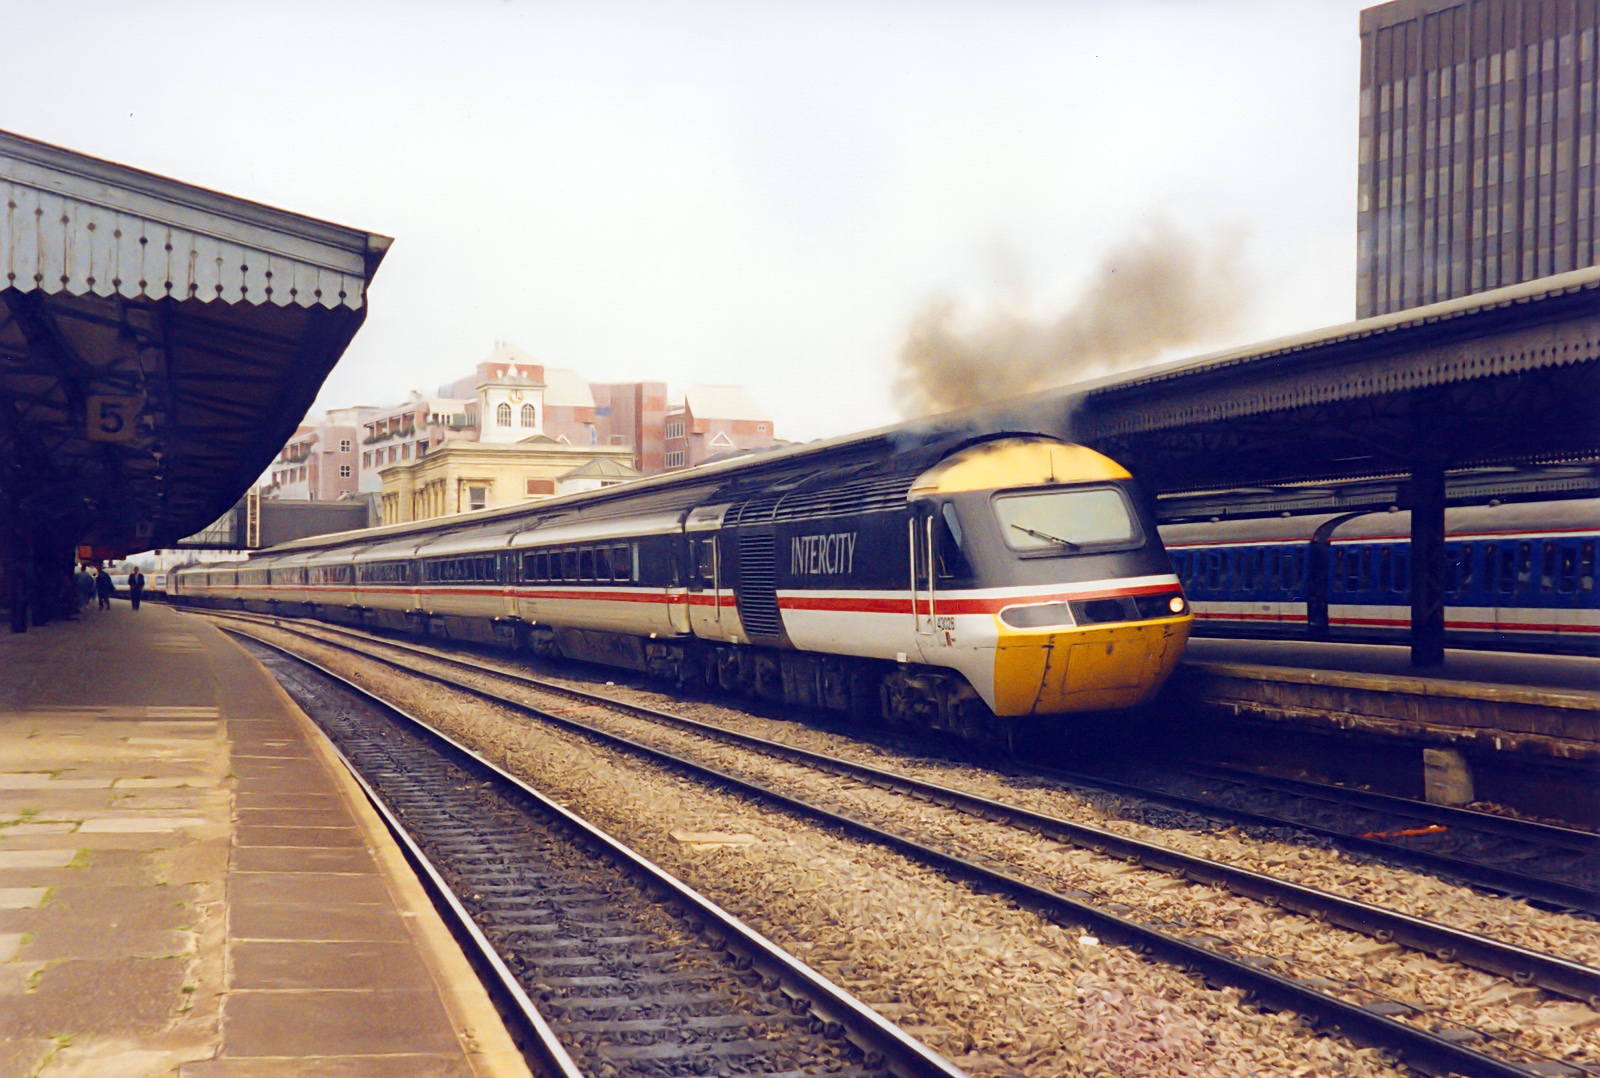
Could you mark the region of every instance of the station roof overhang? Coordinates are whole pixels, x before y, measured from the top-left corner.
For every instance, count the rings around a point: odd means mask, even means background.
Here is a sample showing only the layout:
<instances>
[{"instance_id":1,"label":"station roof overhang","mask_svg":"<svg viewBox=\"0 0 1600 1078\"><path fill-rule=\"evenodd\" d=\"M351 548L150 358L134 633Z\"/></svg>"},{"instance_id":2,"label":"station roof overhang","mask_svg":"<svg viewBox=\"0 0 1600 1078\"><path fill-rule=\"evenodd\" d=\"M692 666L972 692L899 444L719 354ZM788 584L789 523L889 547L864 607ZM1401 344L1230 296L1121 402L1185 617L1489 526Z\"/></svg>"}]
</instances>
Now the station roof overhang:
<instances>
[{"instance_id":1,"label":"station roof overhang","mask_svg":"<svg viewBox=\"0 0 1600 1078\"><path fill-rule=\"evenodd\" d=\"M126 553L174 544L222 515L257 478L300 421L366 315L367 286L391 242L385 237L304 217L0 131L0 434L0 505L18 525L39 534Z\"/></svg>"},{"instance_id":2,"label":"station roof overhang","mask_svg":"<svg viewBox=\"0 0 1600 1078\"><path fill-rule=\"evenodd\" d=\"M1214 492L1213 504L1250 502L1266 508L1301 496L1310 510L1337 483L1363 485L1375 497L1404 499L1405 478L1421 465L1441 467L1464 480L1456 486L1468 497L1485 488L1483 476L1530 475L1529 488L1592 494L1600 442L1600 266L1509 287L1040 394L1026 408L1065 435L1118 459L1153 493L1171 497Z\"/></svg>"}]
</instances>

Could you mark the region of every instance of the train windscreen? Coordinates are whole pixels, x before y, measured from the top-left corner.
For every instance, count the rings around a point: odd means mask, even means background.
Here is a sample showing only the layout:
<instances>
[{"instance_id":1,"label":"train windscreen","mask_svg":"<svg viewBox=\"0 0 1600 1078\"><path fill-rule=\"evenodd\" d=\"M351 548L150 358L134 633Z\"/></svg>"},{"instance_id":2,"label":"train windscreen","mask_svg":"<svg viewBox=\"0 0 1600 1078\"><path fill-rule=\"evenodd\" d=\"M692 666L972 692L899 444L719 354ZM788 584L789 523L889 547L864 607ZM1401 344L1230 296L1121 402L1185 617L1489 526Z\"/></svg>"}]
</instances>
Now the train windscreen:
<instances>
[{"instance_id":1,"label":"train windscreen","mask_svg":"<svg viewBox=\"0 0 1600 1078\"><path fill-rule=\"evenodd\" d=\"M994 508L1007 543L1014 549L1021 551L1096 549L1137 545L1142 536L1124 493L1116 487L1095 487L1001 495L994 499Z\"/></svg>"}]
</instances>

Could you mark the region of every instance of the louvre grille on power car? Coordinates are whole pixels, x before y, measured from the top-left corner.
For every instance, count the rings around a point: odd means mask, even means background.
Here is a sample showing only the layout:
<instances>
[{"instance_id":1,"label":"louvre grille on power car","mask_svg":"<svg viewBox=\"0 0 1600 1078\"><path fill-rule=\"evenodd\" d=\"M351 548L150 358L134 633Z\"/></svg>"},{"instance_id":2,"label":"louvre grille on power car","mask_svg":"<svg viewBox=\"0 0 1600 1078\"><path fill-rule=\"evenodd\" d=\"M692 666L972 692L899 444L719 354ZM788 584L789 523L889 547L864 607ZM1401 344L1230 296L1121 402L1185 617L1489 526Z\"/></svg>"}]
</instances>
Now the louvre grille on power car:
<instances>
[{"instance_id":1,"label":"louvre grille on power car","mask_svg":"<svg viewBox=\"0 0 1600 1078\"><path fill-rule=\"evenodd\" d=\"M782 634L782 624L775 590L776 576L775 540L773 534L741 532L739 536L739 577L735 592L737 608L745 630L752 637L774 637Z\"/></svg>"}]
</instances>

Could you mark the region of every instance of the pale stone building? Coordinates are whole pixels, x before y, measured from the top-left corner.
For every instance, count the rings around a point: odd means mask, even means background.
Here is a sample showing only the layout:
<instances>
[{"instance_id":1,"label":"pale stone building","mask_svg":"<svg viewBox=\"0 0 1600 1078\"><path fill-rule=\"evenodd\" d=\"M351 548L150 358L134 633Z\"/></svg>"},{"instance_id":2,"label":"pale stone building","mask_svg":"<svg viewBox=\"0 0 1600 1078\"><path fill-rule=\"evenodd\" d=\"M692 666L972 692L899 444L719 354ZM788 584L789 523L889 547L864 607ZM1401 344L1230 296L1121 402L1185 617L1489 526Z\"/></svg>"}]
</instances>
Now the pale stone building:
<instances>
[{"instance_id":1,"label":"pale stone building","mask_svg":"<svg viewBox=\"0 0 1600 1078\"><path fill-rule=\"evenodd\" d=\"M386 524L428 519L483 509L508 506L551 495L597 489L640 477L631 465L633 450L625 446L567 445L540 434L520 442L448 441L422 458L384 466L382 473L382 521Z\"/></svg>"}]
</instances>

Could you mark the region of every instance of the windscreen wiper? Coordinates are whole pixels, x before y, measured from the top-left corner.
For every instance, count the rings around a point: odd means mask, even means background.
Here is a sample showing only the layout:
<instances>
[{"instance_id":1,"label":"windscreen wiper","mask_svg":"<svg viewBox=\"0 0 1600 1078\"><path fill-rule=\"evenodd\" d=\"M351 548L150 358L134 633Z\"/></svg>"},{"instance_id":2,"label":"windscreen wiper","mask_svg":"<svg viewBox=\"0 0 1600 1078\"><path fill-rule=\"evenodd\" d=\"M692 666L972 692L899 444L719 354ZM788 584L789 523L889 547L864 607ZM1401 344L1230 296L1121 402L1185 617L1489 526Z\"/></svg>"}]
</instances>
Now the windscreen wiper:
<instances>
[{"instance_id":1,"label":"windscreen wiper","mask_svg":"<svg viewBox=\"0 0 1600 1078\"><path fill-rule=\"evenodd\" d=\"M1058 544L1072 550L1080 549L1079 543L1030 528L1013 522L1010 526L1033 537Z\"/></svg>"}]
</instances>

